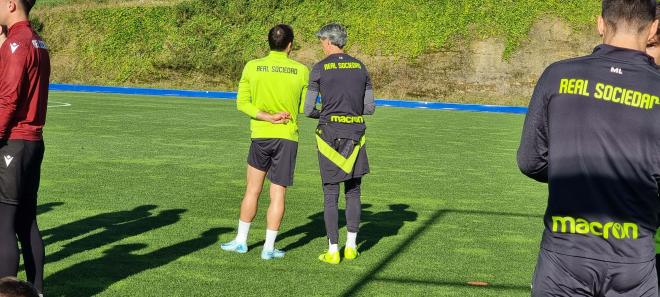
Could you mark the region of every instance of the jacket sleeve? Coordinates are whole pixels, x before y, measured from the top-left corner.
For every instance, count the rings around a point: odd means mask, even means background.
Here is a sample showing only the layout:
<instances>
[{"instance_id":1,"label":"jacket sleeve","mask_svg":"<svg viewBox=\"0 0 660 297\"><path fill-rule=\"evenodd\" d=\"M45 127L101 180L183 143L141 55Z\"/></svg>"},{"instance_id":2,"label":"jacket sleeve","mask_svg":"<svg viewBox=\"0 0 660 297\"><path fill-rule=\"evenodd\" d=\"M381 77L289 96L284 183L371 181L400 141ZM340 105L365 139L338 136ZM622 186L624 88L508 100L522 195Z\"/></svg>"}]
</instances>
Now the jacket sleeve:
<instances>
[{"instance_id":1,"label":"jacket sleeve","mask_svg":"<svg viewBox=\"0 0 660 297\"><path fill-rule=\"evenodd\" d=\"M305 102L304 107L304 114L308 117L316 119L320 117L320 111L316 108L316 104L317 100L320 90L320 80L321 76L320 69L315 66L312 70L310 74L309 83L307 90Z\"/></svg>"},{"instance_id":2,"label":"jacket sleeve","mask_svg":"<svg viewBox=\"0 0 660 297\"><path fill-rule=\"evenodd\" d=\"M300 99L299 113L304 113L305 106L306 102L306 98L308 90L309 78L309 71L306 65L303 69L302 79L303 79L301 92Z\"/></svg>"},{"instance_id":3,"label":"jacket sleeve","mask_svg":"<svg viewBox=\"0 0 660 297\"><path fill-rule=\"evenodd\" d=\"M367 78L365 90L364 103L364 108L363 115L373 115L375 112L376 107L374 94L371 79L369 73L367 72L366 74Z\"/></svg>"},{"instance_id":4,"label":"jacket sleeve","mask_svg":"<svg viewBox=\"0 0 660 297\"><path fill-rule=\"evenodd\" d=\"M24 94L20 94L24 83L27 70L27 61L30 50L27 45L16 43L7 44L8 40L0 49L1 53L1 59L5 59L5 70L0 76L0 139L5 139L8 137L10 126L14 120L14 118L20 98ZM6 47L12 47L11 53Z\"/></svg>"},{"instance_id":5,"label":"jacket sleeve","mask_svg":"<svg viewBox=\"0 0 660 297\"><path fill-rule=\"evenodd\" d=\"M258 113L259 113L259 109L252 103L250 83L250 74L251 70L250 67L250 63L248 63L243 70L239 85L236 103L238 110L246 114L252 118L256 118Z\"/></svg>"},{"instance_id":6,"label":"jacket sleeve","mask_svg":"<svg viewBox=\"0 0 660 297\"><path fill-rule=\"evenodd\" d=\"M525 120L521 138L521 142L517 154L517 163L522 173L535 180L546 183L548 182L548 136L549 132L548 113L548 107L550 92L547 91L548 85L548 70L546 70L537 83L533 94Z\"/></svg>"}]
</instances>

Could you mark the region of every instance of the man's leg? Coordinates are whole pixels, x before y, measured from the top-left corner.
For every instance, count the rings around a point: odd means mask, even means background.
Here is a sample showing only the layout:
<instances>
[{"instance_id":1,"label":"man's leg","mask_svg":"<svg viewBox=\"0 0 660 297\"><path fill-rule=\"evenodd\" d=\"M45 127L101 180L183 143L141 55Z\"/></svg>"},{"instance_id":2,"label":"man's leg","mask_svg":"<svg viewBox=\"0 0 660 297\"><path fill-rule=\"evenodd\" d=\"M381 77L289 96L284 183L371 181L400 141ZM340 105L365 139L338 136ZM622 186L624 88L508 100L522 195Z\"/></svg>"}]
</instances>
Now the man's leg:
<instances>
[{"instance_id":1,"label":"man's leg","mask_svg":"<svg viewBox=\"0 0 660 297\"><path fill-rule=\"evenodd\" d=\"M285 197L287 188L276 184L271 184L270 189L270 205L267 214L267 229L278 231L280 227L281 223L285 210Z\"/></svg>"},{"instance_id":2,"label":"man's leg","mask_svg":"<svg viewBox=\"0 0 660 297\"><path fill-rule=\"evenodd\" d=\"M23 141L9 141L5 144L0 146L0 155L12 158L9 164L3 161L0 170L0 278L7 276L16 276L18 271L19 257L18 243L16 233L16 218L18 215L19 195L22 175L21 175L23 159Z\"/></svg>"},{"instance_id":3,"label":"man's leg","mask_svg":"<svg viewBox=\"0 0 660 297\"><path fill-rule=\"evenodd\" d=\"M258 207L258 200L262 190L266 172L260 170L249 165L248 164L247 173L247 184L245 193L241 205L239 226L236 241L240 243L246 243L250 225L255 218Z\"/></svg>"},{"instance_id":4,"label":"man's leg","mask_svg":"<svg viewBox=\"0 0 660 297\"><path fill-rule=\"evenodd\" d=\"M0 278L8 276L16 276L18 271L19 257L19 253L17 239L15 229L15 219L17 210L17 206L3 203L0 202Z\"/></svg>"},{"instance_id":5,"label":"man's leg","mask_svg":"<svg viewBox=\"0 0 660 297\"><path fill-rule=\"evenodd\" d=\"M332 249L332 244L336 248L338 241L338 209L339 187L339 183L328 183L323 185L324 199L324 217L327 236ZM334 252L333 250L330 251Z\"/></svg>"},{"instance_id":6,"label":"man's leg","mask_svg":"<svg viewBox=\"0 0 660 297\"><path fill-rule=\"evenodd\" d=\"M285 255L284 251L278 250L274 247L277 235L280 229L281 224L285 211L285 199L287 188L293 184L297 153L298 146L297 142L281 139L272 142L272 166L269 172L268 177L271 182L270 189L270 205L267 212L267 225L266 238L262 253L262 259L269 260L275 258L281 258Z\"/></svg>"},{"instance_id":7,"label":"man's leg","mask_svg":"<svg viewBox=\"0 0 660 297\"><path fill-rule=\"evenodd\" d=\"M264 181L265 180L266 172L260 170L248 165L247 174L247 184L245 193L241 205L240 216L240 220L247 223L251 223L255 218L258 206L258 200L262 190Z\"/></svg>"},{"instance_id":8,"label":"man's leg","mask_svg":"<svg viewBox=\"0 0 660 297\"><path fill-rule=\"evenodd\" d=\"M346 211L347 233L347 237L345 255L346 259L354 259L357 255L357 251L356 240L359 229L361 216L361 178L355 178L345 182Z\"/></svg>"},{"instance_id":9,"label":"man's leg","mask_svg":"<svg viewBox=\"0 0 660 297\"><path fill-rule=\"evenodd\" d=\"M24 149L23 160L25 170L22 174L24 178L20 179L24 182L21 186L22 201L18 208L17 215L15 219L15 227L21 247L28 282L32 283L39 292L43 292L43 283L44 261L45 257L44 244L37 222L37 201L40 181L41 169L45 148L43 142L24 142Z\"/></svg>"},{"instance_id":10,"label":"man's leg","mask_svg":"<svg viewBox=\"0 0 660 297\"><path fill-rule=\"evenodd\" d=\"M32 283L39 292L43 292L43 282L44 260L45 256L44 245L37 223L36 216L36 206L32 207L27 207L25 209L21 206L18 211L16 219L16 231L21 247L28 282Z\"/></svg>"},{"instance_id":11,"label":"man's leg","mask_svg":"<svg viewBox=\"0 0 660 297\"><path fill-rule=\"evenodd\" d=\"M270 204L267 213L267 230L265 243L263 247L264 251L273 251L276 238L278 232L285 212L285 203L286 187L272 183L271 182L270 191Z\"/></svg>"},{"instance_id":12,"label":"man's leg","mask_svg":"<svg viewBox=\"0 0 660 297\"><path fill-rule=\"evenodd\" d=\"M258 206L258 200L262 190L265 177L267 172L272 164L270 154L268 147L268 141L262 140L253 140L250 147L247 161L248 165L247 169L246 186L245 194L241 204L240 217L237 237L235 242L246 243L250 225L255 218Z\"/></svg>"},{"instance_id":13,"label":"man's leg","mask_svg":"<svg viewBox=\"0 0 660 297\"><path fill-rule=\"evenodd\" d=\"M248 164L247 173L247 184L245 193L241 204L240 213L240 217L237 230L237 234L234 240L228 243L221 245L221 248L227 251L233 251L241 253L247 253L247 240L251 222L255 218L258 206L258 201L266 174L266 172L260 170Z\"/></svg>"},{"instance_id":14,"label":"man's leg","mask_svg":"<svg viewBox=\"0 0 660 297\"><path fill-rule=\"evenodd\" d=\"M339 183L323 183L324 201L324 218L327 235L329 243L329 247L327 252L319 256L320 261L332 264L339 264L340 258L338 248L338 209L339 187Z\"/></svg>"},{"instance_id":15,"label":"man's leg","mask_svg":"<svg viewBox=\"0 0 660 297\"><path fill-rule=\"evenodd\" d=\"M329 243L329 252L332 253L337 252L338 238L338 209L339 187L339 183L327 183L323 185L324 199L324 218L327 236Z\"/></svg>"}]
</instances>

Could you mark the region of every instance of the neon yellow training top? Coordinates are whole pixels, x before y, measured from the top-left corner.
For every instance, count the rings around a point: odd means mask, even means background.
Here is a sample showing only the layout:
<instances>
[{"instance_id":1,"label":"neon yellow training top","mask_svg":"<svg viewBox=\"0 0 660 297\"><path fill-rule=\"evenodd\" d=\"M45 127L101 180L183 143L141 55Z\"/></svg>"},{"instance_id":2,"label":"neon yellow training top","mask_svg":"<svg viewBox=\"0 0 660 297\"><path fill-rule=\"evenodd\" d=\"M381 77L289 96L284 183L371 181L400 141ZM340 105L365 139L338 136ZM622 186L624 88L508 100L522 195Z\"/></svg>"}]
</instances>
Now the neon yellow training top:
<instances>
[{"instance_id":1,"label":"neon yellow training top","mask_svg":"<svg viewBox=\"0 0 660 297\"><path fill-rule=\"evenodd\" d=\"M251 138L274 138L298 141L298 114L303 112L304 96L306 96L309 74L308 68L304 65L289 58L285 52L271 51L267 57L250 61L245 65L239 85L237 100L237 108L252 118L251 123ZM289 112L292 119L286 124L271 124L270 122L257 120L256 115L261 111L268 113Z\"/></svg>"}]
</instances>

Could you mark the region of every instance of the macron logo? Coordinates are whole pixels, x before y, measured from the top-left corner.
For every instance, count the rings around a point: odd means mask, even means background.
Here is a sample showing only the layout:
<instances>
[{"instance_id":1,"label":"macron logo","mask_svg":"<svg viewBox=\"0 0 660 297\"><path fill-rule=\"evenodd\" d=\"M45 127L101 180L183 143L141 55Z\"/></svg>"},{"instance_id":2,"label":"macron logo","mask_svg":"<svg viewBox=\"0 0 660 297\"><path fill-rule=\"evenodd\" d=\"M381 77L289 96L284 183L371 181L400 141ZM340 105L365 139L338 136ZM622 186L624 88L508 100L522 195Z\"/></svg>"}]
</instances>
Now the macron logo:
<instances>
[{"instance_id":1,"label":"macron logo","mask_svg":"<svg viewBox=\"0 0 660 297\"><path fill-rule=\"evenodd\" d=\"M18 49L19 45L20 44L15 43L11 43L10 45L12 53L16 53L14 52Z\"/></svg>"},{"instance_id":2,"label":"macron logo","mask_svg":"<svg viewBox=\"0 0 660 297\"><path fill-rule=\"evenodd\" d=\"M610 71L611 73L615 73L621 75L623 75L623 72L621 68L611 67Z\"/></svg>"},{"instance_id":3,"label":"macron logo","mask_svg":"<svg viewBox=\"0 0 660 297\"><path fill-rule=\"evenodd\" d=\"M4 160L6 164L7 168L9 167L14 158L15 157L13 157L9 155L5 155L4 158Z\"/></svg>"}]
</instances>

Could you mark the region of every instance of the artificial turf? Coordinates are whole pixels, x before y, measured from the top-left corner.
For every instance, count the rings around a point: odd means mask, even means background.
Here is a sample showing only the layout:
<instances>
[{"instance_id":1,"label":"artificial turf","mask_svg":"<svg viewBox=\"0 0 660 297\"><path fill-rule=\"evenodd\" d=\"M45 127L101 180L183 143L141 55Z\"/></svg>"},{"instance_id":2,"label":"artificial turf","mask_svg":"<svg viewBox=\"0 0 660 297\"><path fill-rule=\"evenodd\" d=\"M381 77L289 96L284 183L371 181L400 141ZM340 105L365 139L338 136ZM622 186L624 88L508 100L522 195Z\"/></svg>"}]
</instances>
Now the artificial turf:
<instances>
[{"instance_id":1,"label":"artificial turf","mask_svg":"<svg viewBox=\"0 0 660 297\"><path fill-rule=\"evenodd\" d=\"M248 118L236 110L234 101L56 92L52 94L45 135L46 155L43 165L39 222L47 244L45 296L288 296L528 296L542 229L542 216L546 200L546 187L525 178L517 169L515 155L524 116L520 115L381 108L368 120L368 151L372 172L363 181L363 220L358 240L362 256L333 267L319 262L316 257L327 247L322 212L322 194L314 138L315 121L301 119L301 138L294 186L288 191L287 210L277 246L288 251L284 260L266 262L258 258L266 228L264 219L269 197L262 195L261 206L249 238L252 249L245 256L221 251L217 243L232 240L238 217L238 207L243 194L247 151L250 141ZM467 285L470 281L488 282L486 288ZM344 240L345 228L341 229L340 245Z\"/></svg>"}]
</instances>

